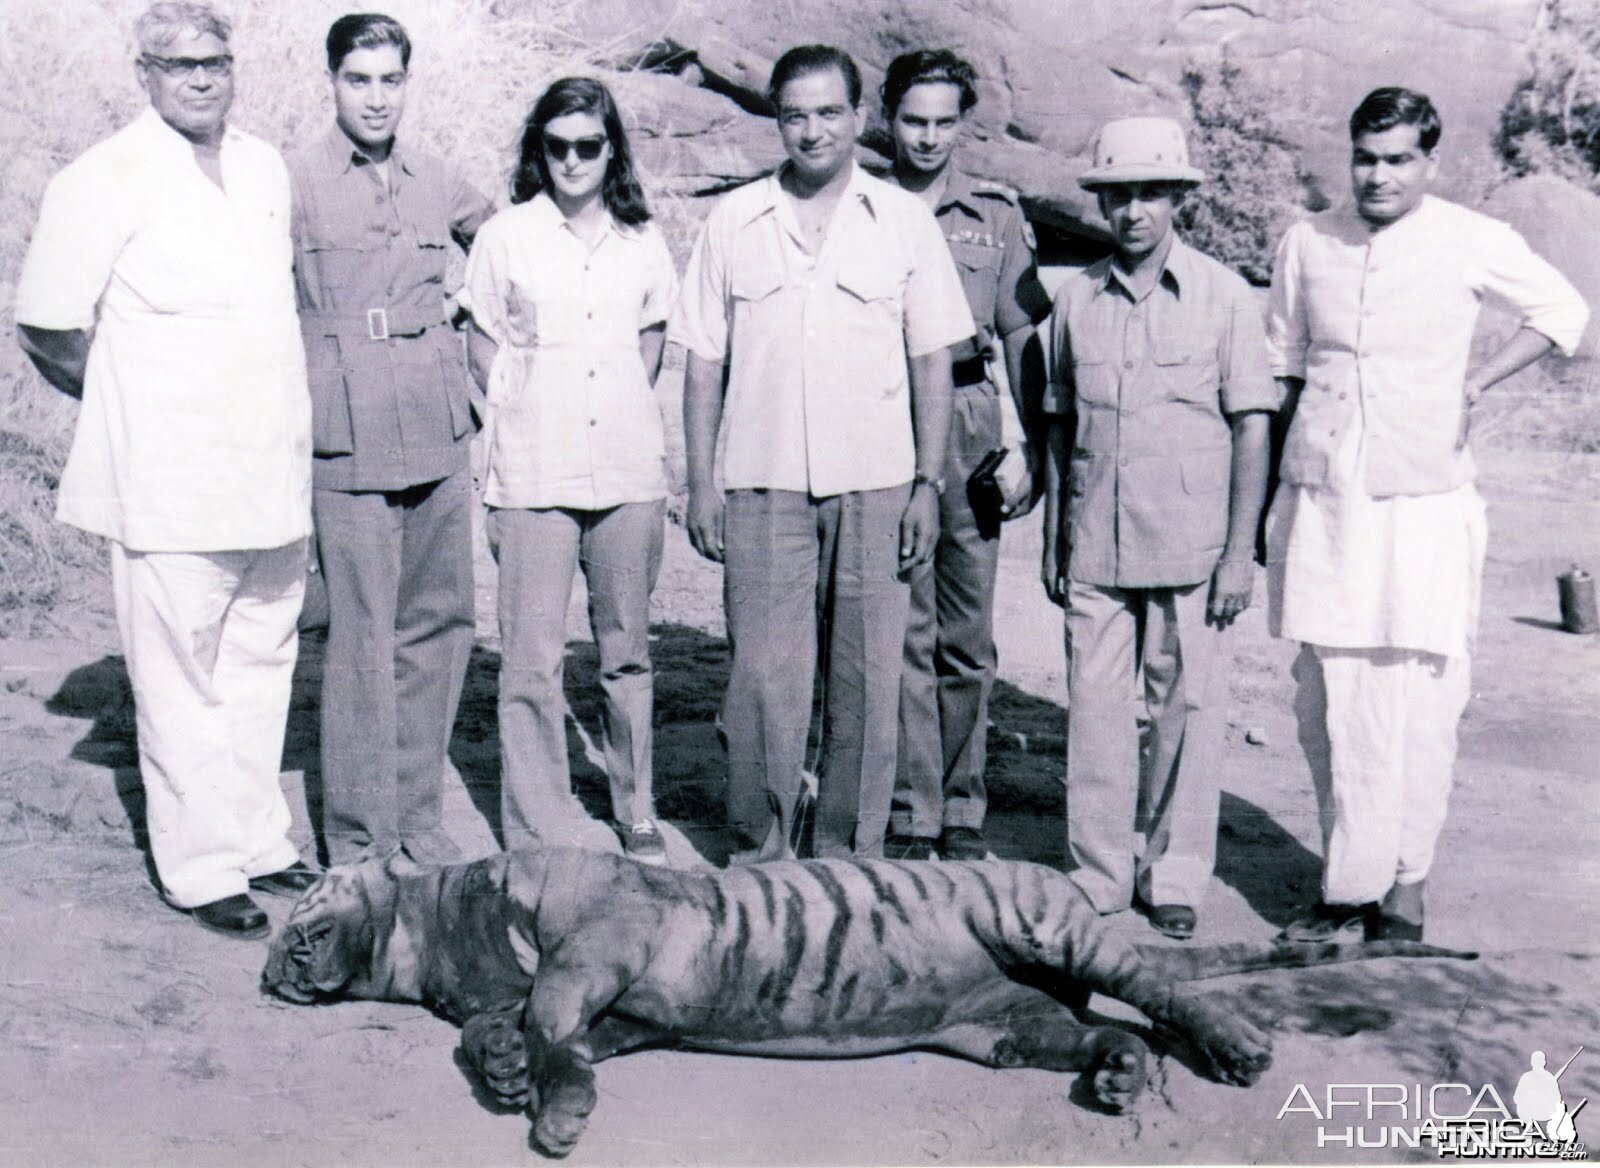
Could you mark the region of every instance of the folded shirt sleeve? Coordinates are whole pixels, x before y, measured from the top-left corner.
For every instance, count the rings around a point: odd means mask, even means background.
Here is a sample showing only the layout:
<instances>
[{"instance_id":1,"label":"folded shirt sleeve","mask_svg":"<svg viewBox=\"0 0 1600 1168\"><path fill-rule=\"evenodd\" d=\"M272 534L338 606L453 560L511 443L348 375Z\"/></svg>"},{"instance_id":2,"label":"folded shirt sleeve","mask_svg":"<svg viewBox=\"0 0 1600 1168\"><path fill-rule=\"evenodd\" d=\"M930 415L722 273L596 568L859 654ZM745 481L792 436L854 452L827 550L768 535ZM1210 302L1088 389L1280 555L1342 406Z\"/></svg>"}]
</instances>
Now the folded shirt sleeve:
<instances>
[{"instance_id":1,"label":"folded shirt sleeve","mask_svg":"<svg viewBox=\"0 0 1600 1168\"><path fill-rule=\"evenodd\" d=\"M1519 317L1522 323L1549 338L1566 357L1574 356L1591 313L1582 295L1553 265L1536 254L1517 231L1504 224L1489 219L1470 253L1475 289Z\"/></svg>"}]
</instances>

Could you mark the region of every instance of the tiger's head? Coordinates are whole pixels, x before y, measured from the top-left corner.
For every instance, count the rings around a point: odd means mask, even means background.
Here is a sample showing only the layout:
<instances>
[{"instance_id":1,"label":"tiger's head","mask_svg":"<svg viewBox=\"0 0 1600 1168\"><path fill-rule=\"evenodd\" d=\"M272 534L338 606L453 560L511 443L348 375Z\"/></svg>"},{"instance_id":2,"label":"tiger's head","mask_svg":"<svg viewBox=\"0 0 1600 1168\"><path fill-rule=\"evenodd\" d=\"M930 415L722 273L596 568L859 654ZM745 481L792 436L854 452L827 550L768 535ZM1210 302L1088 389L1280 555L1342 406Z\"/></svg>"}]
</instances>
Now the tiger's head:
<instances>
[{"instance_id":1,"label":"tiger's head","mask_svg":"<svg viewBox=\"0 0 1600 1168\"><path fill-rule=\"evenodd\" d=\"M337 995L363 998L380 997L389 979L373 963L383 951L394 925L396 867L409 863L398 856L331 869L300 897L271 945L262 974L262 989L302 1005Z\"/></svg>"}]
</instances>

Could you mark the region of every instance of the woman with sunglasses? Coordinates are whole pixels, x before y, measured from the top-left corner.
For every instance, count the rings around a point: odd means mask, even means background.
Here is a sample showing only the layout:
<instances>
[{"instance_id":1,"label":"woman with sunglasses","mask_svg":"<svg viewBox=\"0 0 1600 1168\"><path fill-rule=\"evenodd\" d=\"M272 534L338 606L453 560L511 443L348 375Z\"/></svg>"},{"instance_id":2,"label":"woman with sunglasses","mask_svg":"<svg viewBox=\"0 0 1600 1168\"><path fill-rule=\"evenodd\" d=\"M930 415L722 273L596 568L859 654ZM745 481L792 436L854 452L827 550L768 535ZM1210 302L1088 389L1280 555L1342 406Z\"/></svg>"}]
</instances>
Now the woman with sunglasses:
<instances>
[{"instance_id":1,"label":"woman with sunglasses","mask_svg":"<svg viewBox=\"0 0 1600 1168\"><path fill-rule=\"evenodd\" d=\"M482 226L469 257L461 301L473 316L468 365L486 394L488 536L500 571L498 605L502 652L498 713L502 750L502 826L508 849L534 842L582 845L590 823L571 791L563 687L566 616L575 568L584 571L604 697L603 744L615 828L627 855L644 862L663 864L667 856L652 804L652 670L648 641L649 599L660 569L666 489L662 419L653 392L677 281L671 259L634 174L628 143L612 95L596 80L569 78L556 81L539 97L525 123L510 207Z\"/></svg>"}]
</instances>

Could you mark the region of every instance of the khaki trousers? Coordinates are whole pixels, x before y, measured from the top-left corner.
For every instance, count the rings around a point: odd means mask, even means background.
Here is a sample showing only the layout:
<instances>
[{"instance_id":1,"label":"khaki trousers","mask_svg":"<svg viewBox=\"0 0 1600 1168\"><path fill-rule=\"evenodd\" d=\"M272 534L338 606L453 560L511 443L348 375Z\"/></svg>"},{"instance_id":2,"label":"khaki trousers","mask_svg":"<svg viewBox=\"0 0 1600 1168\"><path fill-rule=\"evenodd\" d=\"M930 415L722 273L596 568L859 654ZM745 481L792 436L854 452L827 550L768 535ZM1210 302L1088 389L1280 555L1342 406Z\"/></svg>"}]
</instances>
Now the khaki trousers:
<instances>
[{"instance_id":1,"label":"khaki trousers","mask_svg":"<svg viewBox=\"0 0 1600 1168\"><path fill-rule=\"evenodd\" d=\"M910 605L900 692L898 761L890 828L894 833L934 839L944 827L983 828L987 805L985 783L987 713L997 660L993 634L993 606L1000 547L999 533L984 539L967 496L967 480L987 452L1001 445L1001 409L994 385L983 383L956 391L939 511L939 534L932 561L913 571L910 581Z\"/></svg>"},{"instance_id":2,"label":"khaki trousers","mask_svg":"<svg viewBox=\"0 0 1600 1168\"><path fill-rule=\"evenodd\" d=\"M1069 582L1065 622L1068 672L1066 835L1071 875L1101 914L1129 908L1135 889L1149 905L1199 905L1214 868L1219 800L1219 765L1226 719L1219 679L1225 664L1223 632L1205 622L1210 582L1183 588L1120 589ZM1147 722L1141 743L1140 721Z\"/></svg>"},{"instance_id":3,"label":"khaki trousers","mask_svg":"<svg viewBox=\"0 0 1600 1168\"><path fill-rule=\"evenodd\" d=\"M111 543L112 582L117 620L135 700L139 752L150 847L166 898L179 907L190 908L247 891L249 878L282 870L299 857L288 837L291 817L280 783L280 769L298 641L296 625L304 590L307 542L303 539L277 549L208 553L136 552Z\"/></svg>"},{"instance_id":4,"label":"khaki trousers","mask_svg":"<svg viewBox=\"0 0 1600 1168\"><path fill-rule=\"evenodd\" d=\"M328 595L329 627L324 662L321 733L324 828L329 857L337 865L403 847L414 860L443 863L460 857L441 826L447 753L475 634L471 521L474 499L470 474L464 467L446 479L394 491L350 492L316 488L313 495L319 559Z\"/></svg>"},{"instance_id":5,"label":"khaki trousers","mask_svg":"<svg viewBox=\"0 0 1600 1168\"><path fill-rule=\"evenodd\" d=\"M1297 686L1295 706L1301 743L1310 765L1324 841L1323 899L1330 904L1356 904L1381 899L1394 884L1417 883L1428 876L1447 812L1457 748L1457 727L1470 695L1470 660L1391 648L1341 649L1305 644L1293 667Z\"/></svg>"}]
</instances>

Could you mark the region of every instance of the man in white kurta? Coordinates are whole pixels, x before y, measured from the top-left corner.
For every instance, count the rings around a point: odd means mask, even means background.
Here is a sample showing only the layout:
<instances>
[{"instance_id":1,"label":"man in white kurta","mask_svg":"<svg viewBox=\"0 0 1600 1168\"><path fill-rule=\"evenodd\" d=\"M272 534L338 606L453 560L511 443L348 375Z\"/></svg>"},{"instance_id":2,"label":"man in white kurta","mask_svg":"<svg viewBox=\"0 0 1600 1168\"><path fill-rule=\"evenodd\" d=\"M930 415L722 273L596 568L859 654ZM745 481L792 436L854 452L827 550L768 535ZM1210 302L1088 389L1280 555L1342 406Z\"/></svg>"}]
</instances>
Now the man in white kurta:
<instances>
[{"instance_id":1,"label":"man in white kurta","mask_svg":"<svg viewBox=\"0 0 1600 1168\"><path fill-rule=\"evenodd\" d=\"M288 175L275 149L224 124L233 89L227 23L201 4L157 4L139 21L140 71L152 105L131 124L83 154L49 184L21 277L16 313L23 345L49 381L84 401L60 489L57 518L110 540L115 608L133 690L151 850L167 899L208 927L232 936L261 936L267 919L246 891L252 882L269 891L293 891L311 880L288 837L290 813L278 782L310 525L310 412L291 276Z\"/></svg>"},{"instance_id":2,"label":"man in white kurta","mask_svg":"<svg viewBox=\"0 0 1600 1168\"><path fill-rule=\"evenodd\" d=\"M1438 117L1427 97L1400 88L1371 93L1351 116L1354 209L1331 211L1291 228L1277 252L1268 323L1270 359L1289 396L1280 490L1268 522L1269 622L1276 635L1301 641L1296 708L1317 794L1325 851L1321 902L1284 932L1287 940L1321 940L1359 928L1369 939L1421 937L1423 886L1445 818L1456 750L1456 727L1469 694L1469 662L1478 616L1487 522L1467 441L1471 407L1482 392L1556 346L1570 356L1582 335L1588 311L1579 294L1507 225L1427 193L1437 170ZM1481 300L1486 298L1517 316L1521 328L1469 371L1469 351Z\"/></svg>"}]
</instances>

